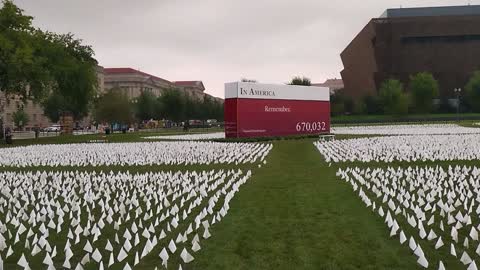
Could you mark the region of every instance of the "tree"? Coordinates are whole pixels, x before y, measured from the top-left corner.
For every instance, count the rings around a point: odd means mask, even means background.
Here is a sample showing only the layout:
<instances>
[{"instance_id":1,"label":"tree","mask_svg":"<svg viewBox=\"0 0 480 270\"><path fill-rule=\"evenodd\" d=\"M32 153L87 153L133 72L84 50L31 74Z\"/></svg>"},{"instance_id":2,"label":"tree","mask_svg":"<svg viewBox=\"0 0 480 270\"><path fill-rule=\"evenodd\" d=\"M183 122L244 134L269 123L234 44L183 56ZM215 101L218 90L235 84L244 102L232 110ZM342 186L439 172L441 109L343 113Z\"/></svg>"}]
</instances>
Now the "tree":
<instances>
[{"instance_id":1,"label":"tree","mask_svg":"<svg viewBox=\"0 0 480 270\"><path fill-rule=\"evenodd\" d=\"M296 76L291 79L291 81L287 84L292 85L296 85L311 86L311 80L309 78L305 77Z\"/></svg>"},{"instance_id":2,"label":"tree","mask_svg":"<svg viewBox=\"0 0 480 270\"><path fill-rule=\"evenodd\" d=\"M376 115L383 114L383 106L382 106L380 98L377 96L371 95L367 95L363 98L364 108L364 113L369 114Z\"/></svg>"},{"instance_id":3,"label":"tree","mask_svg":"<svg viewBox=\"0 0 480 270\"><path fill-rule=\"evenodd\" d=\"M163 104L161 95L160 96L156 98L155 103L156 104L154 112L155 119L164 119L166 118Z\"/></svg>"},{"instance_id":4,"label":"tree","mask_svg":"<svg viewBox=\"0 0 480 270\"><path fill-rule=\"evenodd\" d=\"M345 100L344 89L339 89L329 96L331 97L330 98L331 110L332 115L340 115L345 113Z\"/></svg>"},{"instance_id":5,"label":"tree","mask_svg":"<svg viewBox=\"0 0 480 270\"><path fill-rule=\"evenodd\" d=\"M200 102L198 99L190 97L188 94L184 94L185 110L185 118L188 119L203 119L203 114L204 112Z\"/></svg>"},{"instance_id":6,"label":"tree","mask_svg":"<svg viewBox=\"0 0 480 270\"><path fill-rule=\"evenodd\" d=\"M181 94L179 90L171 88L167 90L161 97L160 99L165 117L175 122L179 122L185 119L185 97Z\"/></svg>"},{"instance_id":7,"label":"tree","mask_svg":"<svg viewBox=\"0 0 480 270\"><path fill-rule=\"evenodd\" d=\"M88 113L89 103L94 95L97 85L96 68L97 62L93 57L94 53L91 47L82 45L82 41L74 38L72 34L61 35L36 29L32 25L33 17L24 15L22 10L15 5L11 0L4 0L0 13L0 90L7 95L19 95L24 100L31 99L42 104L46 110L48 116L55 121L60 111L67 111L72 113L76 119L83 117Z\"/></svg>"},{"instance_id":8,"label":"tree","mask_svg":"<svg viewBox=\"0 0 480 270\"><path fill-rule=\"evenodd\" d=\"M400 115L408 113L408 100L407 96L403 93L403 86L401 82L393 79L389 79L383 83L380 89L379 97L382 104L384 106L383 109L386 114L396 115Z\"/></svg>"},{"instance_id":9,"label":"tree","mask_svg":"<svg viewBox=\"0 0 480 270\"><path fill-rule=\"evenodd\" d=\"M8 95L19 95L24 99L31 98L38 100L43 97L50 86L52 81L49 71L49 66L46 59L40 52L38 43L41 39L40 31L33 28L32 23L33 17L24 15L23 11L19 8L10 0L4 0L2 8L0 10L0 91Z\"/></svg>"},{"instance_id":10,"label":"tree","mask_svg":"<svg viewBox=\"0 0 480 270\"><path fill-rule=\"evenodd\" d=\"M113 89L109 90L97 100L94 114L96 121L106 123L115 124L113 123L122 124L129 124L133 122L133 108L132 104L126 95L119 89Z\"/></svg>"},{"instance_id":11,"label":"tree","mask_svg":"<svg viewBox=\"0 0 480 270\"><path fill-rule=\"evenodd\" d=\"M224 103L220 101L216 100L214 102L214 108L213 112L214 112L212 117L210 118L212 119L216 119L220 121L224 121Z\"/></svg>"},{"instance_id":12,"label":"tree","mask_svg":"<svg viewBox=\"0 0 480 270\"><path fill-rule=\"evenodd\" d=\"M343 101L345 113L352 114L354 111L355 107L355 103L354 99L350 96L344 96L344 100Z\"/></svg>"},{"instance_id":13,"label":"tree","mask_svg":"<svg viewBox=\"0 0 480 270\"><path fill-rule=\"evenodd\" d=\"M480 70L474 72L467 84L465 88L466 92L467 99L472 111L476 112L480 112Z\"/></svg>"},{"instance_id":14,"label":"tree","mask_svg":"<svg viewBox=\"0 0 480 270\"><path fill-rule=\"evenodd\" d=\"M64 108L65 107L64 102L65 104L65 100L59 95L51 94L48 98L44 100L42 104L44 112L45 115L53 122L58 122L62 113L62 108Z\"/></svg>"},{"instance_id":15,"label":"tree","mask_svg":"<svg viewBox=\"0 0 480 270\"><path fill-rule=\"evenodd\" d=\"M29 119L28 115L23 109L22 107L12 114L13 120L16 126L22 129L29 121Z\"/></svg>"},{"instance_id":16,"label":"tree","mask_svg":"<svg viewBox=\"0 0 480 270\"><path fill-rule=\"evenodd\" d=\"M142 120L148 120L157 118L157 108L159 105L159 103L156 98L151 92L147 91L143 91L137 99L136 101L135 110L135 115L137 119Z\"/></svg>"},{"instance_id":17,"label":"tree","mask_svg":"<svg viewBox=\"0 0 480 270\"><path fill-rule=\"evenodd\" d=\"M410 94L413 107L415 111L422 113L428 113L432 111L433 99L438 96L439 90L438 82L434 78L431 73L423 72L410 77Z\"/></svg>"},{"instance_id":18,"label":"tree","mask_svg":"<svg viewBox=\"0 0 480 270\"><path fill-rule=\"evenodd\" d=\"M214 118L215 114L215 107L214 109L215 104L211 97L207 95L206 94L203 98L203 100L201 106L203 114L201 118L203 120L211 119Z\"/></svg>"},{"instance_id":19,"label":"tree","mask_svg":"<svg viewBox=\"0 0 480 270\"><path fill-rule=\"evenodd\" d=\"M48 117L53 121L57 120L60 112L68 112L72 113L75 119L80 119L88 114L91 102L96 94L98 85L96 70L97 62L93 57L94 53L91 47L86 45L82 45L82 41L74 38L72 34L61 35L50 33L42 33L43 38L40 38L38 44L42 45L41 53L48 59L47 62L50 67L50 73L53 80L48 97L43 100L42 104Z\"/></svg>"}]
</instances>

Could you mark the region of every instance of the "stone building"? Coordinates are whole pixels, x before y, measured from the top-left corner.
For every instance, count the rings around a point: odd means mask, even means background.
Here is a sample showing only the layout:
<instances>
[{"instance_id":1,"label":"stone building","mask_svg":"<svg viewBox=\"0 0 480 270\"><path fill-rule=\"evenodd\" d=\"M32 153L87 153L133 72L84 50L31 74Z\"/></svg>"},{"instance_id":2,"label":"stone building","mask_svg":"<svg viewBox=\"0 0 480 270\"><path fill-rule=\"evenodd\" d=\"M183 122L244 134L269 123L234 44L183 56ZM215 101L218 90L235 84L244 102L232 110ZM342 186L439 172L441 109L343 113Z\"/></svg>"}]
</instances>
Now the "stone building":
<instances>
[{"instance_id":1,"label":"stone building","mask_svg":"<svg viewBox=\"0 0 480 270\"><path fill-rule=\"evenodd\" d=\"M141 95L141 92L148 91L156 96L160 96L166 89L172 88L175 86L172 82L150 74L130 68L104 68L104 90L114 89L118 88L120 90L131 99L135 98Z\"/></svg>"},{"instance_id":2,"label":"stone building","mask_svg":"<svg viewBox=\"0 0 480 270\"><path fill-rule=\"evenodd\" d=\"M206 93L204 85L202 81L171 81L131 68L104 68L104 90L114 89L118 89L122 91L131 99L135 98L141 95L142 92L147 91L158 97L162 95L162 93L169 89L176 89L194 98L201 100L206 96L208 96L217 101L223 103L223 99L214 97Z\"/></svg>"},{"instance_id":3,"label":"stone building","mask_svg":"<svg viewBox=\"0 0 480 270\"><path fill-rule=\"evenodd\" d=\"M205 92L204 94L205 88L202 81L174 81L173 84L179 89L186 94L187 94L194 98L199 99L203 99L203 98L206 94Z\"/></svg>"},{"instance_id":4,"label":"stone building","mask_svg":"<svg viewBox=\"0 0 480 270\"><path fill-rule=\"evenodd\" d=\"M144 72L130 68L105 68L101 66L97 66L98 94L101 94L110 89L119 89L131 99L138 97L143 91L148 91L158 97L162 95L162 93L168 89L175 89L189 95L194 98L201 99L205 96L209 96L213 99L223 103L223 99L211 96L204 92L205 88L202 81L182 81L172 82ZM24 127L25 130L31 130L35 127L45 128L53 124L45 115L41 106L31 101L23 102L20 97L14 96L7 99L3 93L0 93L0 117L3 121L5 127L16 127L13 123L13 114L23 107L24 111L28 114L29 120ZM74 126L88 126L92 121L92 117L89 115L80 121L75 122Z\"/></svg>"},{"instance_id":5,"label":"stone building","mask_svg":"<svg viewBox=\"0 0 480 270\"><path fill-rule=\"evenodd\" d=\"M12 96L7 98L2 91L0 94L0 117L3 121L5 127L15 128L13 117L14 113L19 110L23 108L27 115L28 115L29 121L24 124L24 130L32 130L36 126L43 128L51 125L51 121L44 114L43 109L40 105L33 102L34 101L29 100L24 103L19 96Z\"/></svg>"}]
</instances>

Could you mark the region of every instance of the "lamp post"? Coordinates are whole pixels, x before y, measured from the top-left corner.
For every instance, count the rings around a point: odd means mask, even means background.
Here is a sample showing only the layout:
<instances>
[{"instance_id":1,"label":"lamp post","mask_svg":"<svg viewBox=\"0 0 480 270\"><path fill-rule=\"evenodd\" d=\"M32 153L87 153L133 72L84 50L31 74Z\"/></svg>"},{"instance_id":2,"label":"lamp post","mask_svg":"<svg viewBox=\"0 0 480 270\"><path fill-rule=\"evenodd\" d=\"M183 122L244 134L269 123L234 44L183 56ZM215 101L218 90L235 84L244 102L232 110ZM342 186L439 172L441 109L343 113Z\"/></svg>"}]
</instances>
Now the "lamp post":
<instances>
[{"instance_id":1,"label":"lamp post","mask_svg":"<svg viewBox=\"0 0 480 270\"><path fill-rule=\"evenodd\" d=\"M456 95L457 100L456 104L457 110L457 122L459 121L459 117L460 103L460 96L462 89L460 88L455 88L454 91Z\"/></svg>"}]
</instances>

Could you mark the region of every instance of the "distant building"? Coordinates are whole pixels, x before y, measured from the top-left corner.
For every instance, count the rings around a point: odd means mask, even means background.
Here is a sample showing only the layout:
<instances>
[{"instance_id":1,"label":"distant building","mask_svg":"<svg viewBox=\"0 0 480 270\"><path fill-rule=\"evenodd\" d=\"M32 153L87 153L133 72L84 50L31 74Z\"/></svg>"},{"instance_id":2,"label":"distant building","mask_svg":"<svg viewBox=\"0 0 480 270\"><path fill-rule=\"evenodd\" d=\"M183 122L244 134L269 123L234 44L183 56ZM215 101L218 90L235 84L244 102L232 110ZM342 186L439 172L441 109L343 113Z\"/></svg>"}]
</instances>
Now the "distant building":
<instances>
[{"instance_id":1,"label":"distant building","mask_svg":"<svg viewBox=\"0 0 480 270\"><path fill-rule=\"evenodd\" d=\"M342 79L339 79L336 78L332 79L328 79L323 83L317 83L311 84L311 86L324 87L330 88L329 89L330 94L332 94L337 90L342 89L344 88L344 84Z\"/></svg>"},{"instance_id":2,"label":"distant building","mask_svg":"<svg viewBox=\"0 0 480 270\"><path fill-rule=\"evenodd\" d=\"M372 19L359 33L341 54L344 69L341 73L345 88L345 93L353 97L360 97L370 94L376 94L383 82L388 79L393 78L398 79L407 87L411 75L421 72L430 72L439 82L441 96L450 97L454 96L453 89L465 86L474 70L480 68L479 60L480 56L480 5L466 6L387 9L381 17Z\"/></svg>"},{"instance_id":3,"label":"distant building","mask_svg":"<svg viewBox=\"0 0 480 270\"><path fill-rule=\"evenodd\" d=\"M205 88L202 81L176 81L172 83L175 85L175 86L186 94L198 99L202 99L204 97L205 93L204 94Z\"/></svg>"},{"instance_id":4,"label":"distant building","mask_svg":"<svg viewBox=\"0 0 480 270\"><path fill-rule=\"evenodd\" d=\"M131 68L104 68L104 90L116 88L120 89L126 95L131 99L135 98L141 95L142 92L147 91L151 92L154 96L161 96L164 91L175 86L170 81Z\"/></svg>"},{"instance_id":5,"label":"distant building","mask_svg":"<svg viewBox=\"0 0 480 270\"><path fill-rule=\"evenodd\" d=\"M15 112L23 108L28 116L29 120L27 123L24 123L25 130L32 130L35 126L42 127L48 127L52 122L44 114L43 108L29 99L25 104L20 97L15 95L7 98L2 91L0 94L0 102L1 110L0 117L3 121L4 127L15 127L14 120L13 116Z\"/></svg>"},{"instance_id":6,"label":"distant building","mask_svg":"<svg viewBox=\"0 0 480 270\"><path fill-rule=\"evenodd\" d=\"M138 97L143 91L148 91L156 96L160 96L168 89L175 89L192 97L201 100L204 96L208 96L217 101L223 103L223 99L212 96L204 92L205 88L202 81L182 81L172 82L144 72L130 68L105 68L97 65L98 93L101 94L110 89L117 88L125 94L131 99ZM25 104L19 96L12 96L7 99L2 91L0 93L0 117L3 121L5 127L15 127L13 121L13 114L18 110L22 108L27 113L29 120L24 127L25 130L31 130L35 127L45 128L53 124L44 114L43 107L29 100ZM91 114L80 121L75 121L75 126L85 126L90 124L92 120Z\"/></svg>"},{"instance_id":7,"label":"distant building","mask_svg":"<svg viewBox=\"0 0 480 270\"><path fill-rule=\"evenodd\" d=\"M104 92L105 82L105 78L104 67L100 66L97 66L96 70L97 74L97 80L98 86L97 84L98 89L96 90L100 93L102 93Z\"/></svg>"},{"instance_id":8,"label":"distant building","mask_svg":"<svg viewBox=\"0 0 480 270\"><path fill-rule=\"evenodd\" d=\"M210 95L204 92L205 88L202 81L170 81L144 72L131 68L104 68L104 90L107 90L117 88L124 92L130 99L140 96L142 92L147 91L158 97L162 95L167 89L176 89L196 99L203 99L204 96L210 96ZM212 96L211 97L218 101L222 101L224 100Z\"/></svg>"}]
</instances>

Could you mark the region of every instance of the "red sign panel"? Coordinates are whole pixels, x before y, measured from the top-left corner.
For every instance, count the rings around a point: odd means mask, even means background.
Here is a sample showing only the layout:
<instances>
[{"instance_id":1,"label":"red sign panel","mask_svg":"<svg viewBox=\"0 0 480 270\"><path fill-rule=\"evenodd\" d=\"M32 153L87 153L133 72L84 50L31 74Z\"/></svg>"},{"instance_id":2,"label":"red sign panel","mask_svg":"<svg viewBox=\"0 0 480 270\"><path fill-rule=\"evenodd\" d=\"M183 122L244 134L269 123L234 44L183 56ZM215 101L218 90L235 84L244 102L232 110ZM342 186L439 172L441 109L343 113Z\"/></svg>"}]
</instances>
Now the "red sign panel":
<instances>
[{"instance_id":1,"label":"red sign panel","mask_svg":"<svg viewBox=\"0 0 480 270\"><path fill-rule=\"evenodd\" d=\"M225 133L227 138L261 137L270 136L280 136L330 133L330 102L323 100L301 100L279 99L257 98L243 98L236 97L225 99ZM315 91L313 88L309 90Z\"/></svg>"}]
</instances>

